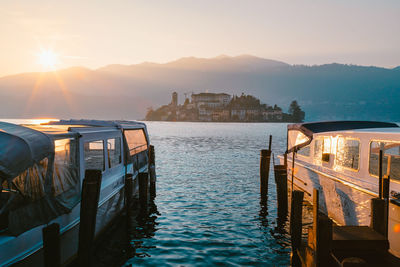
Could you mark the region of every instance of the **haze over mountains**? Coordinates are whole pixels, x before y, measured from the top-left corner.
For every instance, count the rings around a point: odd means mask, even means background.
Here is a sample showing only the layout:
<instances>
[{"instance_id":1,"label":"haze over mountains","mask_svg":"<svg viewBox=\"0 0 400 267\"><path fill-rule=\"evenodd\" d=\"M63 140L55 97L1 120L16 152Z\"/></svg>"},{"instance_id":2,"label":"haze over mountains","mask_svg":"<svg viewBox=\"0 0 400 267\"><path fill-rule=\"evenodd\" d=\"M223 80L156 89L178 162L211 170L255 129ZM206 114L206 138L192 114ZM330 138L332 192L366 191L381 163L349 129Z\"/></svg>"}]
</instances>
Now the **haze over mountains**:
<instances>
[{"instance_id":1,"label":"haze over mountains","mask_svg":"<svg viewBox=\"0 0 400 267\"><path fill-rule=\"evenodd\" d=\"M290 65L282 62L245 55L235 57L223 56L208 59L189 57L163 64L147 63L132 65L110 65L94 70L81 67L75 67L54 72L38 73L24 73L0 78L0 117L7 118L55 117L62 118L133 119L142 119L148 107L156 107L170 102L171 92L177 91L182 102L186 92L189 97L191 92L225 92L231 94L252 94L268 105L278 104L286 109L292 100L296 99L306 113L306 120L355 119L400 121L400 67L390 69L384 68L337 64L329 64L316 66Z\"/></svg>"}]
</instances>

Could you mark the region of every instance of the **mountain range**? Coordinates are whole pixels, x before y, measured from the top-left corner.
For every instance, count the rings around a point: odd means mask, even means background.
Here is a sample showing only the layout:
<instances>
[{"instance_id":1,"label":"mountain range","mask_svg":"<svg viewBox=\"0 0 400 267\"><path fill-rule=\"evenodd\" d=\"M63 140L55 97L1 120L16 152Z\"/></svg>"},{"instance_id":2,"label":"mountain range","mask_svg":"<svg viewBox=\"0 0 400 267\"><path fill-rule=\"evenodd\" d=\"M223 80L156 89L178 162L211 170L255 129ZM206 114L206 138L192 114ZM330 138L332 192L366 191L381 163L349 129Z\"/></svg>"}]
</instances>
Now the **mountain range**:
<instances>
[{"instance_id":1,"label":"mountain range","mask_svg":"<svg viewBox=\"0 0 400 267\"><path fill-rule=\"evenodd\" d=\"M183 102L184 95L190 96L191 92L223 92L231 94L251 94L270 105L278 104L286 109L292 100L297 100L305 112L307 121L346 119L400 121L400 66L392 69L369 66L346 65L337 63L310 66L302 65L291 65L283 62L246 55L231 57L223 55L213 58L202 58L188 57L161 64L148 62L132 65L110 65L94 70L82 67L76 67L50 72L21 73L0 78L0 118L28 118L41 117L119 119L143 119L148 108L170 103L172 91L179 92L179 102Z\"/></svg>"}]
</instances>

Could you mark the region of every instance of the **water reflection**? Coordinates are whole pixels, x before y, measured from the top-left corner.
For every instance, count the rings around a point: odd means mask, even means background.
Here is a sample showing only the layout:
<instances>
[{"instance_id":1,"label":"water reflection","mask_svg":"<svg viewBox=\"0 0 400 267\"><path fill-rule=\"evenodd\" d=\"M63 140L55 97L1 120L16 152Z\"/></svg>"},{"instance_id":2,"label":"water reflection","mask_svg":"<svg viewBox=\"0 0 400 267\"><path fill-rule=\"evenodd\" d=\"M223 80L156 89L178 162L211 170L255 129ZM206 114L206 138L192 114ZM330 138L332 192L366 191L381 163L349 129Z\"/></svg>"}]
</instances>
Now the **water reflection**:
<instances>
[{"instance_id":1,"label":"water reflection","mask_svg":"<svg viewBox=\"0 0 400 267\"><path fill-rule=\"evenodd\" d=\"M148 213L141 213L139 207L139 202L135 199L132 206L132 213L131 218L127 218L126 214L119 216L111 226L101 237L97 242L93 260L93 266L98 266L102 267L111 266L121 266L132 258L140 258L151 257L147 250L157 248L154 246L147 246L143 244L145 239L154 237L158 224L156 221L160 214L154 201L149 201L149 206Z\"/></svg>"}]
</instances>

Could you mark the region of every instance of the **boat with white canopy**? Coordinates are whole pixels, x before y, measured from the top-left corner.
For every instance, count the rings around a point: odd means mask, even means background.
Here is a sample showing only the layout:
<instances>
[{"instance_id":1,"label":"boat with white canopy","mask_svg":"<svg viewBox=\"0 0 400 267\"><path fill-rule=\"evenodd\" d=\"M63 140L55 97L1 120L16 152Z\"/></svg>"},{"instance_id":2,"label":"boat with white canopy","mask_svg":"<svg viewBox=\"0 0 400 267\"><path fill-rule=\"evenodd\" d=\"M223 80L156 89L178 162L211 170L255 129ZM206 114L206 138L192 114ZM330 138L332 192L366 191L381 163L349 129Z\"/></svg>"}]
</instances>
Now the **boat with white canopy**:
<instances>
[{"instance_id":1,"label":"boat with white canopy","mask_svg":"<svg viewBox=\"0 0 400 267\"><path fill-rule=\"evenodd\" d=\"M366 121L334 121L294 124L288 125L287 145L288 187L304 191L306 200L312 201L312 193L314 188L320 190L320 209L339 225L370 225L371 215L371 198L382 197L382 176L390 177L388 229L387 233L390 246L390 252L400 258L400 127L394 123ZM279 156L280 161L284 164L285 156Z\"/></svg>"},{"instance_id":2,"label":"boat with white canopy","mask_svg":"<svg viewBox=\"0 0 400 267\"><path fill-rule=\"evenodd\" d=\"M0 266L18 265L43 266L43 249L42 228L52 223L60 224L61 263L67 263L75 257L77 252L80 217L81 188L86 170L101 170L102 177L95 231L96 235L103 231L122 210L124 206L124 181L126 174L133 174L133 194L138 195L138 186L137 177L139 173L148 172L150 167L148 154L149 140L146 125L140 122L124 121L70 120L51 122L39 125L18 125L0 121Z\"/></svg>"}]
</instances>

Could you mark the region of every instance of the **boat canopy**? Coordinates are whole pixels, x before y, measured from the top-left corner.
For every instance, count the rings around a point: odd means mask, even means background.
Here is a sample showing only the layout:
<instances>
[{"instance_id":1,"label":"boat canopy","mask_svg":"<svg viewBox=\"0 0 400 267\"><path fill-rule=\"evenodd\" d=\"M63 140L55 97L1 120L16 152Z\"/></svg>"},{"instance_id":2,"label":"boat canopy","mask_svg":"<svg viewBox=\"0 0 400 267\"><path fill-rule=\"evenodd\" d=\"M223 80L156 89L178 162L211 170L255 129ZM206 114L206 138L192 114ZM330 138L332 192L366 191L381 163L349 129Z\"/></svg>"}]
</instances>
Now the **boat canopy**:
<instances>
[{"instance_id":1,"label":"boat canopy","mask_svg":"<svg viewBox=\"0 0 400 267\"><path fill-rule=\"evenodd\" d=\"M69 213L80 201L80 179L78 169L78 151L77 134L49 135L43 132L23 126L4 122L0 122L0 218L3 223L7 222L8 233L16 236L36 226L48 223L53 219L63 214Z\"/></svg>"},{"instance_id":2,"label":"boat canopy","mask_svg":"<svg viewBox=\"0 0 400 267\"><path fill-rule=\"evenodd\" d=\"M287 149L286 153L292 152L294 150L296 151L303 147L304 147L311 143L314 134L316 133L336 131L355 130L359 129L382 128L395 128L400 127L396 124L387 122L367 121L329 121L327 122L316 122L306 123L292 124L288 125L287 144Z\"/></svg>"},{"instance_id":3,"label":"boat canopy","mask_svg":"<svg viewBox=\"0 0 400 267\"><path fill-rule=\"evenodd\" d=\"M46 134L26 127L5 122L0 122L0 180L11 179L15 177L36 163L40 162L43 158L47 157L54 152L54 146L52 140Z\"/></svg>"}]
</instances>

